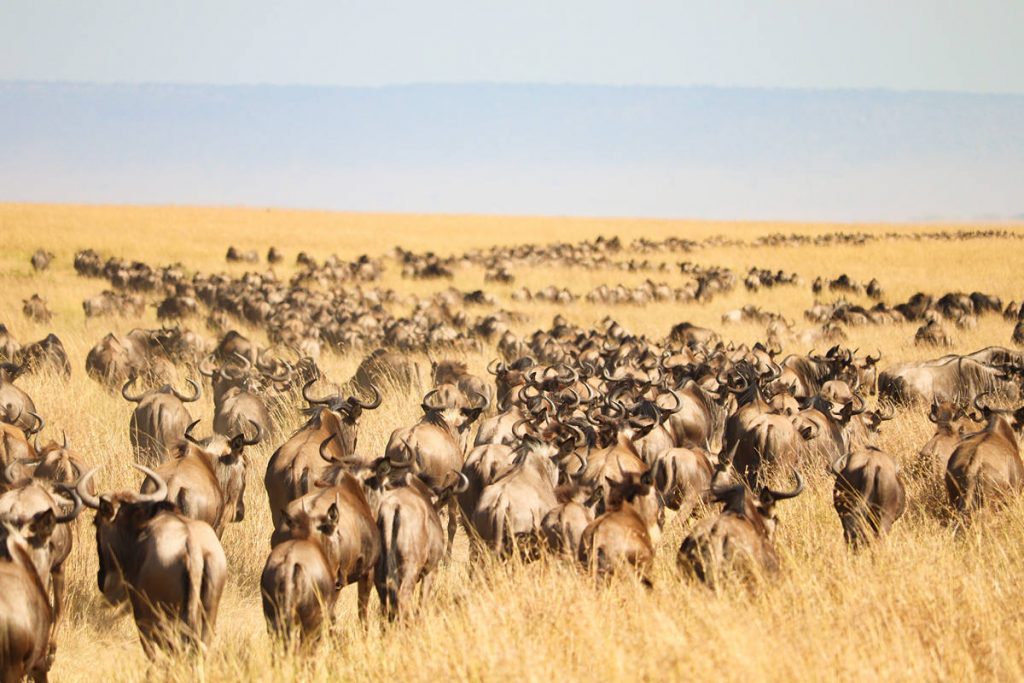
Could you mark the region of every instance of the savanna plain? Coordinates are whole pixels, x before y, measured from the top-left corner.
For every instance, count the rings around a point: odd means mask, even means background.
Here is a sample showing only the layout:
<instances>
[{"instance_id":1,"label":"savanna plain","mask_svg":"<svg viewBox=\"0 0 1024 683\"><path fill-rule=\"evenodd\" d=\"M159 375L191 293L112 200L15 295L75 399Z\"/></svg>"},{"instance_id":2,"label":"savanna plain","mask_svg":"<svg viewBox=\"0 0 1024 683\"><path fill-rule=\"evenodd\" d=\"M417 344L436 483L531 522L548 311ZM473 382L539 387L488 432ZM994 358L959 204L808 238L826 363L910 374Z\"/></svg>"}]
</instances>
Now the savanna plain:
<instances>
[{"instance_id":1,"label":"savanna plain","mask_svg":"<svg viewBox=\"0 0 1024 683\"><path fill-rule=\"evenodd\" d=\"M808 471L805 494L780 504L776 547L782 561L779 576L755 585L736 581L712 590L677 570L676 553L690 523L669 517L657 547L652 589L625 575L599 585L570 561L552 556L533 563L470 561L465 534L460 530L453 557L439 568L431 597L410 617L392 625L380 617L374 595L367 626L356 618L355 586L344 589L338 604L336 631L309 656L282 655L268 634L261 609L259 580L273 528L262 476L276 443L262 443L250 453L245 521L229 525L222 538L230 573L212 646L202 661L145 659L130 613L107 606L96 587L97 558L90 510L76 522L74 550L67 564L66 616L59 629L52 678L57 681L216 680L532 680L1023 680L1024 669L1024 504L1016 504L963 531L952 526L941 479L915 463L933 428L924 408L902 410L881 431L878 444L901 463L908 487L908 509L887 539L855 553L847 549L832 502L832 478L827 471ZM84 318L81 302L109 285L75 275L71 258L81 248L161 266L179 261L187 271L231 273L271 268L283 279L295 274L297 252L352 260L362 254L385 258L382 278L373 285L420 297L451 286L461 291L484 289L525 317L512 327L521 336L550 325L555 314L587 327L609 316L633 333L660 340L681 320L710 327L738 344L764 339L763 324L722 325L721 314L750 302L809 327L802 314L818 298L809 285L816 276L880 280L888 302L904 301L915 292L980 291L1016 301L1024 297L1024 243L1012 236L970 240L880 240L859 244L793 244L752 248L748 242L766 234L955 232L975 225L832 225L470 216L363 215L275 210L1 205L0 215L0 319L23 344L54 332L63 341L72 364L71 379L43 374L19 379L46 420L45 439L65 433L74 450L102 468L96 477L101 490L137 488L127 427L132 406L85 375L88 350L107 333L160 326L151 305L142 317ZM666 272L517 266L513 285L485 282L482 267L457 267L452 280L403 280L392 247L443 255L507 244L570 242L618 235L625 249L615 257L670 264ZM512 290L557 285L582 294L601 284L636 286L649 279L680 286L686 278L675 264L686 261L729 267L742 276L751 266L798 273L804 284L748 292L741 286L708 302L613 305L578 301L570 305L512 301ZM882 352L881 367L948 352L914 346L915 323L847 328L847 347ZM366 412L360 422L359 450L381 454L392 430L418 420L422 393L388 390L380 409ZM993 344L1009 346L1013 323L990 313L973 329L952 329L954 353L967 353ZM690 252L631 253L629 246L637 238L702 240L719 234L743 244L711 243ZM342 384L372 348L336 352L325 346L320 365L328 381ZM22 315L22 301L38 292L55 314L50 323L31 322ZM486 343L482 352L454 354L482 377L497 351ZM229 246L260 251L261 265L224 263ZM41 246L57 257L47 271L35 273L28 259ZM302 422L297 405L275 417L287 435ZM192 412L209 428L213 407L207 391ZM268 266L263 258L271 244L284 252L283 264ZM215 341L202 316L182 323ZM234 328L265 345L265 334L238 321ZM416 358L424 364L453 354L440 350ZM789 343L785 353L807 353L811 345Z\"/></svg>"}]
</instances>

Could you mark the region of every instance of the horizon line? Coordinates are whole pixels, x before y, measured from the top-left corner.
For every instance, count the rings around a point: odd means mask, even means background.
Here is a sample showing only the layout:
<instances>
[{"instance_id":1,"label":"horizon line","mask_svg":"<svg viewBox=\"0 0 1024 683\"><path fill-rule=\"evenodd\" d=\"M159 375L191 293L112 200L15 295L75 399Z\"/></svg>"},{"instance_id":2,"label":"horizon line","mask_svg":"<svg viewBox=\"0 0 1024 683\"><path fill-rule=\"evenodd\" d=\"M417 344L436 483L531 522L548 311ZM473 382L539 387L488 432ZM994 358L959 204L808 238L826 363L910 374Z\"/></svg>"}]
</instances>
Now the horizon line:
<instances>
[{"instance_id":1,"label":"horizon line","mask_svg":"<svg viewBox=\"0 0 1024 683\"><path fill-rule=\"evenodd\" d=\"M680 84L616 83L556 81L427 81L393 82L378 84L240 82L230 83L191 81L126 81L43 79L0 79L0 86L18 85L33 86L153 87L210 88L240 88L378 90L423 87L518 87L551 88L583 88L667 90L734 90L801 93L874 93L920 95L947 95L1018 98L1024 97L1024 91L994 91L919 89L900 89L882 86L785 86L704 84L700 83Z\"/></svg>"},{"instance_id":2,"label":"horizon line","mask_svg":"<svg viewBox=\"0 0 1024 683\"><path fill-rule=\"evenodd\" d=\"M820 226L825 225L879 227L891 226L904 227L925 225L942 226L990 226L1024 230L1024 217L1014 215L1001 218L925 218L858 220L826 219L799 219L772 217L756 218L704 218L696 216L589 215L585 214L499 213L464 211L417 211L340 209L247 204L218 204L103 202L24 201L0 199L0 209L15 207L49 207L103 209L155 209L265 212L270 211L368 216L479 218L518 218L530 220L561 220L702 223L721 224L785 224L805 226Z\"/></svg>"}]
</instances>

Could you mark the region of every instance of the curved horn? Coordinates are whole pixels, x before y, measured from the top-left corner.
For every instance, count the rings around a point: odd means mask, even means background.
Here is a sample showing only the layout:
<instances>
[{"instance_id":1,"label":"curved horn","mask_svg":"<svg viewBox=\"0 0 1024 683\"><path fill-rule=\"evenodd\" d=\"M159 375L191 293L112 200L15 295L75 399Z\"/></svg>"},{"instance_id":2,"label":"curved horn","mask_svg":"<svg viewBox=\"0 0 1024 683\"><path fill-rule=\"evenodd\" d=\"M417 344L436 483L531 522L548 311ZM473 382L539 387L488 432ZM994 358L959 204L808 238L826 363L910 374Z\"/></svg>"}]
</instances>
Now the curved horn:
<instances>
[{"instance_id":1,"label":"curved horn","mask_svg":"<svg viewBox=\"0 0 1024 683\"><path fill-rule=\"evenodd\" d=\"M100 505L99 498L88 491L88 484L99 468L99 466L92 468L81 476L75 486L75 491L87 507L94 509L98 509Z\"/></svg>"},{"instance_id":2,"label":"curved horn","mask_svg":"<svg viewBox=\"0 0 1024 683\"><path fill-rule=\"evenodd\" d=\"M458 484L453 485L452 492L456 494L461 494L468 490L469 486L469 479L463 472L459 471L454 473L458 476Z\"/></svg>"},{"instance_id":3,"label":"curved horn","mask_svg":"<svg viewBox=\"0 0 1024 683\"><path fill-rule=\"evenodd\" d=\"M367 403L362 402L354 396L348 397L348 402L353 405L356 405L366 410L370 410L378 408L381 404L382 400L382 396L376 385L371 382L369 385L370 390L374 393L374 398L371 402Z\"/></svg>"},{"instance_id":4,"label":"curved horn","mask_svg":"<svg viewBox=\"0 0 1024 683\"><path fill-rule=\"evenodd\" d=\"M83 500L74 487L63 485L58 485L58 488L69 495L73 501L73 507L71 511L66 514L56 516L55 522L59 524L64 523L69 523L75 520L79 515L83 508Z\"/></svg>"},{"instance_id":5,"label":"curved horn","mask_svg":"<svg viewBox=\"0 0 1024 683\"><path fill-rule=\"evenodd\" d=\"M247 374L246 370L233 365L224 365L217 371L226 378L235 381L239 380Z\"/></svg>"},{"instance_id":6,"label":"curved horn","mask_svg":"<svg viewBox=\"0 0 1024 683\"><path fill-rule=\"evenodd\" d=\"M865 359L865 364L872 365L876 364L881 360L882 356L882 352L879 350L877 350L877 356L873 357L871 355L867 355Z\"/></svg>"},{"instance_id":7,"label":"curved horn","mask_svg":"<svg viewBox=\"0 0 1024 683\"><path fill-rule=\"evenodd\" d=\"M17 480L15 468L19 465L39 464L38 461L23 459L11 461L4 469L4 480L9 484L13 484Z\"/></svg>"},{"instance_id":8,"label":"curved horn","mask_svg":"<svg viewBox=\"0 0 1024 683\"><path fill-rule=\"evenodd\" d=\"M241 437L239 444L246 446L253 446L258 444L262 441L263 431L261 425L257 422L251 419L247 420L255 429L255 436L251 440L244 438L244 432L238 435Z\"/></svg>"},{"instance_id":9,"label":"curved horn","mask_svg":"<svg viewBox=\"0 0 1024 683\"><path fill-rule=\"evenodd\" d=\"M41 416L33 412L29 411L29 415L33 417L37 422L36 427L28 430L26 430L26 436L40 433L45 426L45 422Z\"/></svg>"},{"instance_id":10,"label":"curved horn","mask_svg":"<svg viewBox=\"0 0 1024 683\"><path fill-rule=\"evenodd\" d=\"M322 441L319 446L319 454L322 459L328 462L334 463L336 459L326 453L325 450L329 443L337 437L337 434L332 434Z\"/></svg>"},{"instance_id":11,"label":"curved horn","mask_svg":"<svg viewBox=\"0 0 1024 683\"><path fill-rule=\"evenodd\" d=\"M171 391L177 398L183 402L196 402L201 396L201 390L200 385L188 377L185 381L193 387L193 395L190 397L183 394L172 387Z\"/></svg>"},{"instance_id":12,"label":"curved horn","mask_svg":"<svg viewBox=\"0 0 1024 683\"><path fill-rule=\"evenodd\" d=\"M863 414L866 410L866 401L857 394L853 394L853 398L859 403L860 407L855 410L851 409L850 416Z\"/></svg>"},{"instance_id":13,"label":"curved horn","mask_svg":"<svg viewBox=\"0 0 1024 683\"><path fill-rule=\"evenodd\" d=\"M663 420L674 414L680 410L682 406L680 396L674 391L666 392L673 397L675 401L675 406L671 409L660 407L658 408L663 418Z\"/></svg>"},{"instance_id":14,"label":"curved horn","mask_svg":"<svg viewBox=\"0 0 1024 683\"><path fill-rule=\"evenodd\" d=\"M252 368L252 363L250 359L246 356L237 352L233 352L233 355L242 361L242 372L249 372Z\"/></svg>"},{"instance_id":15,"label":"curved horn","mask_svg":"<svg viewBox=\"0 0 1024 683\"><path fill-rule=\"evenodd\" d=\"M477 403L479 404L473 407L478 409L482 412L486 412L490 407L490 402L489 398L485 395L475 391L471 392L481 399Z\"/></svg>"},{"instance_id":16,"label":"curved horn","mask_svg":"<svg viewBox=\"0 0 1024 683\"><path fill-rule=\"evenodd\" d=\"M135 377L131 377L122 388L121 392L124 399L130 402L139 403L146 393L144 392L135 396L132 396L127 393L128 388L133 385L136 379Z\"/></svg>"},{"instance_id":17,"label":"curved horn","mask_svg":"<svg viewBox=\"0 0 1024 683\"><path fill-rule=\"evenodd\" d=\"M285 360L283 363L284 368L280 374L274 375L260 367L261 372L270 382L280 383L288 380L292 373L292 367Z\"/></svg>"},{"instance_id":18,"label":"curved horn","mask_svg":"<svg viewBox=\"0 0 1024 683\"><path fill-rule=\"evenodd\" d=\"M216 366L213 354L210 354L201 361L198 365L198 370L202 376L212 378L216 373ZM209 369L212 365L213 369Z\"/></svg>"},{"instance_id":19,"label":"curved horn","mask_svg":"<svg viewBox=\"0 0 1024 683\"><path fill-rule=\"evenodd\" d=\"M194 428L201 420L201 418L196 420L189 424L184 433L184 438L189 442L194 444L198 446L203 446L191 433Z\"/></svg>"},{"instance_id":20,"label":"curved horn","mask_svg":"<svg viewBox=\"0 0 1024 683\"><path fill-rule=\"evenodd\" d=\"M309 396L308 393L309 388L320 378L317 377L313 377L304 384L301 391L302 396L305 401L311 405L330 405L335 397L329 397L322 399L316 399Z\"/></svg>"},{"instance_id":21,"label":"curved horn","mask_svg":"<svg viewBox=\"0 0 1024 683\"><path fill-rule=\"evenodd\" d=\"M804 481L802 476L798 470L794 467L792 468L796 481L796 486L792 491L786 492L781 492L770 489L766 489L767 492L775 501L793 498L799 495L804 489Z\"/></svg>"},{"instance_id":22,"label":"curved horn","mask_svg":"<svg viewBox=\"0 0 1024 683\"><path fill-rule=\"evenodd\" d=\"M152 503L164 501L166 499L168 488L164 479L154 471L140 464L132 463L132 467L143 473L156 484L157 488L154 492L147 494L140 494L138 498L138 502Z\"/></svg>"},{"instance_id":23,"label":"curved horn","mask_svg":"<svg viewBox=\"0 0 1024 683\"><path fill-rule=\"evenodd\" d=\"M388 456L388 461L393 469L398 469L410 467L413 465L415 458L415 454L411 448L406 447L398 449L400 452L405 453L407 457L403 459L396 459L392 456Z\"/></svg>"},{"instance_id":24,"label":"curved horn","mask_svg":"<svg viewBox=\"0 0 1024 683\"><path fill-rule=\"evenodd\" d=\"M557 415L557 411L554 403L549 396L546 395L541 397L541 402L547 405L547 411L551 411L546 414ZM538 414L545 414L546 411L542 409L543 410L538 411Z\"/></svg>"},{"instance_id":25,"label":"curved horn","mask_svg":"<svg viewBox=\"0 0 1024 683\"><path fill-rule=\"evenodd\" d=\"M576 477L577 479L583 476L587 469L589 465L589 461L586 455L577 451L573 454L580 462L580 466L577 472Z\"/></svg>"},{"instance_id":26,"label":"curved horn","mask_svg":"<svg viewBox=\"0 0 1024 683\"><path fill-rule=\"evenodd\" d=\"M439 389L431 389L424 397L422 403L425 406L430 409L437 409L437 405L433 403L432 399L439 394Z\"/></svg>"},{"instance_id":27,"label":"curved horn","mask_svg":"<svg viewBox=\"0 0 1024 683\"><path fill-rule=\"evenodd\" d=\"M973 403L974 407L980 412L984 414L987 411L991 411L991 409L986 407L982 406L979 401L982 397L992 393L990 390L988 391L984 391L980 393L974 398Z\"/></svg>"},{"instance_id":28,"label":"curved horn","mask_svg":"<svg viewBox=\"0 0 1024 683\"><path fill-rule=\"evenodd\" d=\"M564 392L570 394L567 397L563 395L560 399L562 403L563 408L569 410L570 412L579 406L581 402L581 398L577 392L572 388L569 388Z\"/></svg>"},{"instance_id":29,"label":"curved horn","mask_svg":"<svg viewBox=\"0 0 1024 683\"><path fill-rule=\"evenodd\" d=\"M895 415L895 409L891 404L885 403L881 403L876 410L876 414L880 421L888 421L894 419ZM888 408L884 413L882 409L887 407Z\"/></svg>"}]
</instances>

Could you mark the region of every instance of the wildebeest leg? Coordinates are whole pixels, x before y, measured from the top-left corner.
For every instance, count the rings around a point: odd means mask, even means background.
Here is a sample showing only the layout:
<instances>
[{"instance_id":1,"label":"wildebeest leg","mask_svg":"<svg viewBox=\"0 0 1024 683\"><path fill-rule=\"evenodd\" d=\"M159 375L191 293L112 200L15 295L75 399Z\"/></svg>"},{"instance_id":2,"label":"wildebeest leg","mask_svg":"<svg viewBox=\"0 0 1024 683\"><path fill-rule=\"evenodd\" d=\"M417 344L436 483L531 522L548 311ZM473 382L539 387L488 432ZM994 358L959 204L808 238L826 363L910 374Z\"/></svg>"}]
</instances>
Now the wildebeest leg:
<instances>
[{"instance_id":1,"label":"wildebeest leg","mask_svg":"<svg viewBox=\"0 0 1024 683\"><path fill-rule=\"evenodd\" d=\"M53 624L54 630L59 625L63 611L63 601L65 590L65 578L63 568L54 568L51 573L52 578L53 596L53 609L54 615Z\"/></svg>"},{"instance_id":2,"label":"wildebeest leg","mask_svg":"<svg viewBox=\"0 0 1024 683\"><path fill-rule=\"evenodd\" d=\"M432 588L434 576L432 572L426 574L421 578L420 589L420 597L419 604L421 605L426 604L432 591Z\"/></svg>"},{"instance_id":3,"label":"wildebeest leg","mask_svg":"<svg viewBox=\"0 0 1024 683\"><path fill-rule=\"evenodd\" d=\"M358 583L358 612L360 621L365 625L368 620L369 601L371 590L374 584L374 571L371 570L359 578Z\"/></svg>"},{"instance_id":4,"label":"wildebeest leg","mask_svg":"<svg viewBox=\"0 0 1024 683\"><path fill-rule=\"evenodd\" d=\"M398 599L395 608L395 614L401 619L408 610L414 596L418 577L414 570L408 569L403 572L401 577L397 593Z\"/></svg>"},{"instance_id":5,"label":"wildebeest leg","mask_svg":"<svg viewBox=\"0 0 1024 683\"><path fill-rule=\"evenodd\" d=\"M451 557L455 536L457 531L458 519L460 512L457 501L454 497L448 504L447 542L446 549L446 557L449 558Z\"/></svg>"}]
</instances>

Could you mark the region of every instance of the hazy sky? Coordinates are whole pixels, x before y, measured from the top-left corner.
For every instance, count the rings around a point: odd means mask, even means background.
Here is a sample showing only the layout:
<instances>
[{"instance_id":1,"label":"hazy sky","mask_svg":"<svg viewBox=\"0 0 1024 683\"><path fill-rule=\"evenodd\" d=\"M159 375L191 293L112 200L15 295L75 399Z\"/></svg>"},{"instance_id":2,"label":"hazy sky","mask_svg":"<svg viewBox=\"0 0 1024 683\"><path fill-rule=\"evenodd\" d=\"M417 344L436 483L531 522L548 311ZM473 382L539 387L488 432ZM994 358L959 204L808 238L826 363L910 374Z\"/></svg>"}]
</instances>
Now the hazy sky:
<instances>
[{"instance_id":1,"label":"hazy sky","mask_svg":"<svg viewBox=\"0 0 1024 683\"><path fill-rule=\"evenodd\" d=\"M753 86L768 87L869 88L1024 93L1024 0L784 0L753 2L734 0L683 1L517 0L300 1L232 0L4 0L0 6L0 80L117 82L240 83L362 85L432 82L501 82Z\"/></svg>"}]
</instances>

